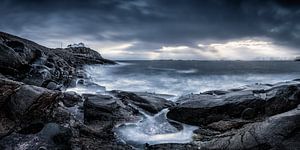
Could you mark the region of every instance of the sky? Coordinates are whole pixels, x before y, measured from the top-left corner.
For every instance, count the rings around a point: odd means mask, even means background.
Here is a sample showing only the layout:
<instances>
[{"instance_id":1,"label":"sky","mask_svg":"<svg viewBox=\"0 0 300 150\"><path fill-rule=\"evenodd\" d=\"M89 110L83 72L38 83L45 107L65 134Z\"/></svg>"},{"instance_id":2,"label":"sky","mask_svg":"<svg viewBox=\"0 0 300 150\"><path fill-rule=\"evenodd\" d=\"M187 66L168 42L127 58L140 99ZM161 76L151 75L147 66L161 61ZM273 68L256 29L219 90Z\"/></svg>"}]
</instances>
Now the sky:
<instances>
[{"instance_id":1,"label":"sky","mask_svg":"<svg viewBox=\"0 0 300 150\"><path fill-rule=\"evenodd\" d=\"M87 46L100 52L104 57L117 60L135 59L186 59L209 60L254 60L277 59L292 59L300 54L300 0L295 0L2 0L0 7L0 31L6 32L32 40L50 48L65 47L69 44L83 42Z\"/></svg>"}]
</instances>

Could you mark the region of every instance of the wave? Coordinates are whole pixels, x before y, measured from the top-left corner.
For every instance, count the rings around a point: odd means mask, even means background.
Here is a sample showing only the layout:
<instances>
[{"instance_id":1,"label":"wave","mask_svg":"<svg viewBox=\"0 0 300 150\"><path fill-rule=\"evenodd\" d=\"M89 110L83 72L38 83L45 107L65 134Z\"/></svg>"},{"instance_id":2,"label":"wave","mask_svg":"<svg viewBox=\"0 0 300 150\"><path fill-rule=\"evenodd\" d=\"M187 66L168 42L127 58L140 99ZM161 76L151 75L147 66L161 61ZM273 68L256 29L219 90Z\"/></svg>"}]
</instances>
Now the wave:
<instances>
[{"instance_id":1,"label":"wave","mask_svg":"<svg viewBox=\"0 0 300 150\"><path fill-rule=\"evenodd\" d=\"M199 71L196 69L191 69L187 70L179 70L175 71L178 73L187 74L197 73Z\"/></svg>"},{"instance_id":2,"label":"wave","mask_svg":"<svg viewBox=\"0 0 300 150\"><path fill-rule=\"evenodd\" d=\"M148 69L156 70L165 71L176 71L176 69L168 68L160 68L152 67L148 67Z\"/></svg>"},{"instance_id":3,"label":"wave","mask_svg":"<svg viewBox=\"0 0 300 150\"><path fill-rule=\"evenodd\" d=\"M184 127L180 130L179 130L169 123L166 118L166 114L168 110L169 109L165 109L153 116L145 115L143 120L140 121L136 123L127 123L119 126L116 130L118 137L130 144L133 145L137 146L141 146L146 143L150 144L150 145L154 144L171 143L187 143L191 141L192 141L193 131L197 129L198 127L182 124L178 123Z\"/></svg>"},{"instance_id":4,"label":"wave","mask_svg":"<svg viewBox=\"0 0 300 150\"><path fill-rule=\"evenodd\" d=\"M197 93L204 92L210 90L225 90L229 89L257 83L270 83L270 84L278 82L292 80L299 77L298 73L293 73L260 74L239 74L217 75L209 75L205 74L201 75L198 69L178 70L167 68L151 68L154 69L161 69L153 73L145 72L144 68L137 68L138 66L134 65L127 67L123 65L115 65L111 66L101 65L94 65L92 66L86 66L85 70L92 82L105 87L107 91L114 90L120 90L136 92L148 92L153 93L173 95L178 97L182 95L193 93ZM87 90L85 88L77 87L71 90L81 91L79 93L88 92L98 93L102 91L97 88ZM194 75L195 72L198 72L198 73ZM194 74L191 76L188 74Z\"/></svg>"}]
</instances>

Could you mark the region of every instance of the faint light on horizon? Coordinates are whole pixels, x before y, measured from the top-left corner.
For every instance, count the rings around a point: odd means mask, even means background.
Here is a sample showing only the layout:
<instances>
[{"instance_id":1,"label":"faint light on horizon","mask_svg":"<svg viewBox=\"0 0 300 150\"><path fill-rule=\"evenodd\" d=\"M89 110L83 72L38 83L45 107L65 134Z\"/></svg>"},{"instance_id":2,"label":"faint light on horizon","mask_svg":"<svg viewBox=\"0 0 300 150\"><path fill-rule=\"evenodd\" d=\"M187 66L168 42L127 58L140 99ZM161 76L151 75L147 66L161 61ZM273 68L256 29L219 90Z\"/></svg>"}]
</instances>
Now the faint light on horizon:
<instances>
[{"instance_id":1,"label":"faint light on horizon","mask_svg":"<svg viewBox=\"0 0 300 150\"><path fill-rule=\"evenodd\" d=\"M187 46L176 46L172 47L168 46L164 46L160 49L159 50L159 51L166 52L170 51L173 52L171 51L182 50L190 48Z\"/></svg>"},{"instance_id":2,"label":"faint light on horizon","mask_svg":"<svg viewBox=\"0 0 300 150\"><path fill-rule=\"evenodd\" d=\"M259 39L241 39L243 40L228 41L230 42L220 43L212 43L207 45L206 48L208 49L215 50L211 53L215 53L220 59L232 59L251 60L256 59L260 57L261 57L268 58L266 57L272 58L276 57L279 58L283 58L283 56L286 58L291 58L295 55L295 51L292 50L286 47L274 44L272 41L265 40Z\"/></svg>"}]
</instances>

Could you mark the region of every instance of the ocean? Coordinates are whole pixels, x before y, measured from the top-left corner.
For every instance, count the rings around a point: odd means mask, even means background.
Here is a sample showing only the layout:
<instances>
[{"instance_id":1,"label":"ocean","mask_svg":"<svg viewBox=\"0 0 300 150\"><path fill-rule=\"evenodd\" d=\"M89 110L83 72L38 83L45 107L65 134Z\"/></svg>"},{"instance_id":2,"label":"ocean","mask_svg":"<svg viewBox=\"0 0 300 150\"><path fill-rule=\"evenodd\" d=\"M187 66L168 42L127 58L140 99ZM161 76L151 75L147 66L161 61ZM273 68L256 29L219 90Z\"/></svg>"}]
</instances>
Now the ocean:
<instances>
[{"instance_id":1,"label":"ocean","mask_svg":"<svg viewBox=\"0 0 300 150\"><path fill-rule=\"evenodd\" d=\"M160 94L169 100L175 101L179 97L186 94L203 92L209 90L224 90L234 88L252 87L250 85L268 84L289 81L300 77L300 62L292 61L182 61L178 60L174 61L169 60L159 61L118 61L118 65L89 65L84 67L90 81L98 83L85 86L77 86L68 90L80 93L93 93L110 94L105 91L116 90L122 90L136 92L148 92ZM188 143L193 141L193 132L199 127L179 123L184 128L181 130L174 128L169 122L166 116L168 109L164 109L153 116L142 112L142 119L136 122L127 122L117 127L114 131L119 139L136 148L142 148L145 143L151 144L172 143Z\"/></svg>"},{"instance_id":2,"label":"ocean","mask_svg":"<svg viewBox=\"0 0 300 150\"><path fill-rule=\"evenodd\" d=\"M257 84L270 84L287 81L300 78L300 62L294 61L197 61L175 60L150 60L148 61L141 60L137 61L118 61L118 65L93 65L85 66L85 70L88 74L90 79L94 82L106 88L106 90L121 90L139 92L148 92L162 94L167 94L177 96L193 93L198 93L210 90L226 90L226 89L242 87L246 85Z\"/></svg>"}]
</instances>

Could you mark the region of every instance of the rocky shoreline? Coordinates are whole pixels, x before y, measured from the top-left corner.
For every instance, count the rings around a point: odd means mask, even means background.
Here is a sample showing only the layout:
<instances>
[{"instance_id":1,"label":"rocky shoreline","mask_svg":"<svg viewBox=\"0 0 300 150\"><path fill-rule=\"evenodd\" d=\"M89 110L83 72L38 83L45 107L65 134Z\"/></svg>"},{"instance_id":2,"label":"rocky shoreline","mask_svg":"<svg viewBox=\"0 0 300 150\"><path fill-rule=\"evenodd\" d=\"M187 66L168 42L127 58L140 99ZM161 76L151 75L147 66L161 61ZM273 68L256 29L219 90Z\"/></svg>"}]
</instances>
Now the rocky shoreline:
<instances>
[{"instance_id":1,"label":"rocky shoreline","mask_svg":"<svg viewBox=\"0 0 300 150\"><path fill-rule=\"evenodd\" d=\"M60 49L50 49L28 40L0 32L0 132L0 149L126 149L134 149L133 145L129 145L117 136L115 132L116 127L121 126L127 122L134 122L141 119L143 113L154 115L165 109L169 109L166 115L170 123L178 130L182 130L181 123L200 127L194 131L192 142L183 144L177 143L168 143L151 145L147 144L143 145L142 149L265 149L300 149L300 82L296 80L272 85L268 84L260 84L224 91L208 91L203 93L184 95L175 102L169 101L157 94L143 93L136 93L124 91L110 91L106 94L78 94L74 92L66 92L65 89L77 85L101 87L87 80L85 73L82 69L82 65L97 64L115 64L115 62L104 58L94 50L83 47Z\"/></svg>"}]
</instances>

